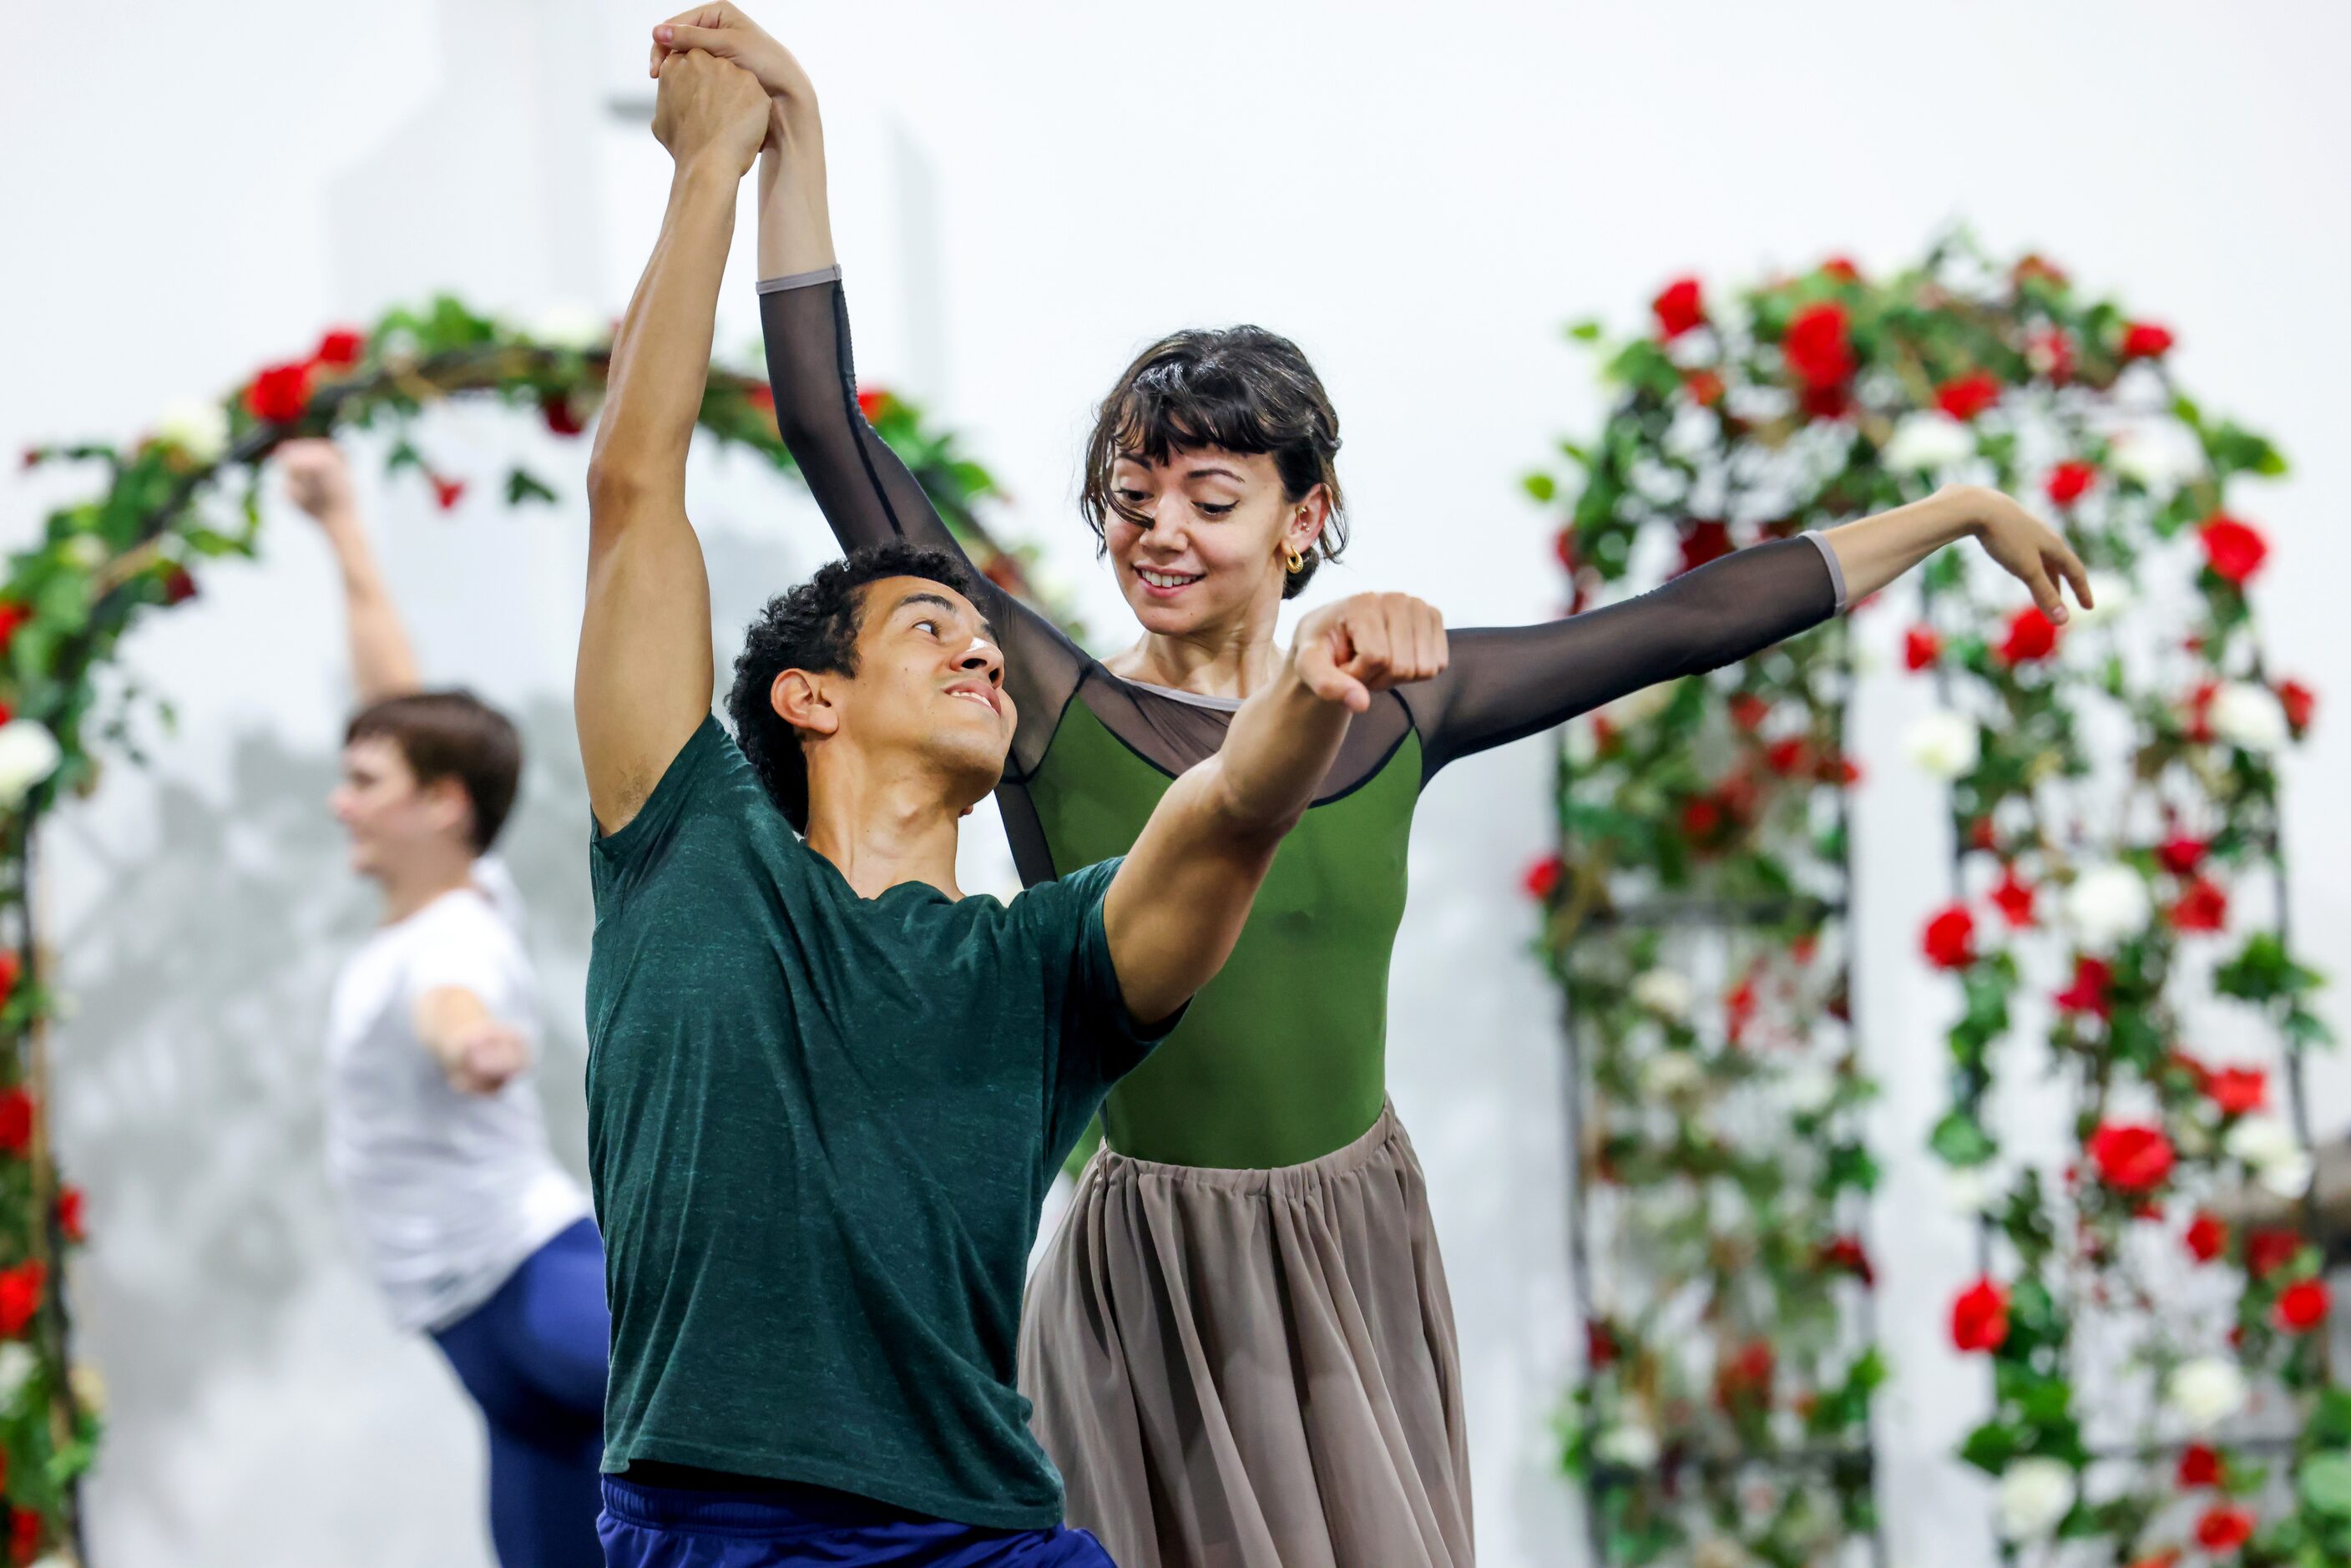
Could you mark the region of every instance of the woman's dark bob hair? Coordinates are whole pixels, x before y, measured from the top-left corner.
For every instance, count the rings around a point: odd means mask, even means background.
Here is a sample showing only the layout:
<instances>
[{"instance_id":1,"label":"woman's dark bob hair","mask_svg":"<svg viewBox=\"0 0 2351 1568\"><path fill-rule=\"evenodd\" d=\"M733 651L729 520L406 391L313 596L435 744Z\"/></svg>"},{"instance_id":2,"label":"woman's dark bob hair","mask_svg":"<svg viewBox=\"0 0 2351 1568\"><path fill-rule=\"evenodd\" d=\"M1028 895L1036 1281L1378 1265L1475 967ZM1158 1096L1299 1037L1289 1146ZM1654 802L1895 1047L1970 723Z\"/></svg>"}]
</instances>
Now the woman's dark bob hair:
<instances>
[{"instance_id":1,"label":"woman's dark bob hair","mask_svg":"<svg viewBox=\"0 0 2351 1568\"><path fill-rule=\"evenodd\" d=\"M1319 484L1330 497L1327 519L1301 570L1287 575L1284 598L1301 592L1322 560L1338 559L1348 540L1343 494L1334 466L1341 443L1337 416L1316 373L1294 342L1260 328L1245 326L1178 331L1148 347L1132 362L1100 407L1086 453L1081 510L1102 549L1112 516L1146 528L1150 519L1122 504L1113 492L1113 469L1122 456L1158 465L1177 450L1206 447L1271 455L1289 501L1301 501Z\"/></svg>"}]
</instances>

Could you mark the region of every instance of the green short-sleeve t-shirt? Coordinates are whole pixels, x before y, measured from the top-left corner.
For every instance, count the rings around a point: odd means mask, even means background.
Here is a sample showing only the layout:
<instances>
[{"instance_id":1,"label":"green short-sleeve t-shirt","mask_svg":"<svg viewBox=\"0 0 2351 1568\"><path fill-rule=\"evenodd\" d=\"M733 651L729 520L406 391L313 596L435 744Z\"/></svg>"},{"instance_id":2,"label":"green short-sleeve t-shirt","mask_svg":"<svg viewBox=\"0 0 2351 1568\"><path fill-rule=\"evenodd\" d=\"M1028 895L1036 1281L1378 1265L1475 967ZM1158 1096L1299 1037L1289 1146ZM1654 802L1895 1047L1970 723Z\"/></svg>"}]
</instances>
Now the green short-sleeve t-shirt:
<instances>
[{"instance_id":1,"label":"green short-sleeve t-shirt","mask_svg":"<svg viewBox=\"0 0 2351 1568\"><path fill-rule=\"evenodd\" d=\"M596 923L587 988L590 1164L613 1318L604 1469L657 1461L825 1486L946 1519L994 1528L1045 1528L1061 1519L1060 1479L1026 1427L1029 1406L1015 1388L1016 1343L1025 1267L1047 1185L1108 1090L1174 1021L1144 1030L1125 1011L1109 955L1101 905L1117 862L1102 862L1002 903L904 883L869 900L795 836L729 736L706 719L632 821L591 848Z\"/></svg>"}]
</instances>

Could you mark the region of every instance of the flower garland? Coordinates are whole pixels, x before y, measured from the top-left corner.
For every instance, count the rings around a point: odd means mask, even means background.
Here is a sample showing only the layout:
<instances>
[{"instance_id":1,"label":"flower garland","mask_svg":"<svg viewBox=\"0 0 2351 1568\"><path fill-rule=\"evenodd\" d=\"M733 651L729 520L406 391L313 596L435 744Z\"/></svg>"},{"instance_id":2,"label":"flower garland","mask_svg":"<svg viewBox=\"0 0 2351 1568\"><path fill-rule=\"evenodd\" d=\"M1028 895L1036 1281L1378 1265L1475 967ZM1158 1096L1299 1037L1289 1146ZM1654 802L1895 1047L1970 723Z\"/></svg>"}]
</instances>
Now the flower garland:
<instances>
[{"instance_id":1,"label":"flower garland","mask_svg":"<svg viewBox=\"0 0 2351 1568\"><path fill-rule=\"evenodd\" d=\"M2058 629L1961 551L1944 551L1921 573L1926 609L1904 636L1904 664L1938 683L1938 706L1904 738L1910 760L1949 782L1959 860L1955 897L1920 933L1925 959L1960 982L1961 1011L1949 1034L1955 1103L1932 1136L1959 1206L1987 1216L1988 1270L1952 1293L1952 1342L1993 1361L1995 1406L1961 1456L1999 1480L1998 1531L2011 1552L2055 1539L2103 1538L2116 1563L2166 1563L2189 1548L2260 1566L2351 1559L2351 1396L2327 1385L2320 1331L2329 1308L2317 1251L2292 1227L2230 1219L2303 1194L2312 1169L2271 1078L2279 1040L2290 1053L2325 1038L2284 931L2274 755L2311 724L2315 696L2263 664L2246 594L2270 553L2260 530L2234 511L2231 486L2285 468L2265 438L2204 412L2169 383L2170 331L2079 292L2041 256L1998 267L1963 236L1884 281L1837 259L1712 305L1693 278L1656 296L1655 333L1618 348L1609 366L1624 391L1598 442L1565 450L1583 470L1562 548L1578 599L1622 575L1637 531L1677 538L1682 568L1727 548L1885 508L1962 479L2043 498L2093 570L2098 610ZM1614 933L1566 945L1561 892L1546 885L1554 955L1574 1014L1601 1041L1591 1092L1603 1108L1586 1176L1642 1186L1614 1286L1632 1291L1652 1369L1623 1376L1624 1348L1595 1339L1568 1455L1592 1477L1610 1434L1673 1387L1702 1386L1692 1340L1666 1333L1676 1240L1773 1256L1764 1239L1825 1221L1779 1204L1723 1205L1694 1188L1754 1053L1722 1051L1656 1082L1672 1034L1639 1028ZM1563 834L1600 900L1629 875L1755 884L1759 769L1720 737L1746 722L1833 737L1840 690L1769 684L1823 662L1809 641L1571 733L1562 792ZM1611 1561L1646 1562L1683 1542L1787 1563L1821 1560L1820 1537L1798 1541L1736 1487L1681 1488L1667 1466L1608 1500ZM1997 1138L1991 1090L2022 1024L2075 1096L2072 1155L2049 1168ZM1661 1156L1641 1168L1605 1156L1612 1127L1645 1115ZM2267 1443L2221 1441L2223 1425L2269 1388ZM1818 1136L1784 1093L1748 1136ZM1763 1343L1818 1343L1817 1316L1800 1312L1761 1327ZM1767 1266L1734 1282L1786 1310L1802 1296ZM1769 1426L1741 1434L1745 1457L1788 1456ZM1723 1312L1729 1278L1711 1282L1698 1322ZM1705 1448L1705 1421L1655 1448ZM1777 860L1781 896L1813 885ZM1868 1091L1848 1055L1839 1067L1854 1096ZM1820 1408L1822 1389L1804 1385L1793 1408ZM1866 1502L1846 1495L1848 1520L1866 1528ZM2089 1361L2099 1397L2076 1399Z\"/></svg>"},{"instance_id":2,"label":"flower garland","mask_svg":"<svg viewBox=\"0 0 2351 1568\"><path fill-rule=\"evenodd\" d=\"M130 695L103 679L123 633L146 612L194 600L204 560L256 552L262 461L286 438L382 425L393 433L387 470L416 470L444 511L464 505L475 485L427 461L416 424L421 413L450 397L491 398L531 412L556 435L580 435L603 392L610 327L592 318L553 317L527 329L441 297L421 310L392 309L371 329L330 329L307 357L266 366L225 400L175 402L151 433L125 447L93 441L28 448L23 465L95 465L102 481L97 494L49 512L39 541L10 557L0 587L0 1522L8 1563L64 1568L82 1554L77 1482L92 1460L100 1429L99 1382L71 1354L65 1261L86 1239L81 1193L59 1183L47 1137L44 1039L59 1008L31 921L31 856L40 819L63 799L95 788L102 744L139 753ZM1027 553L991 540L975 509L998 493L991 476L911 403L878 388L860 392L862 412L905 462L990 578L1028 594ZM750 447L790 473L768 386L758 374L714 367L698 419L702 432L725 444ZM555 499L555 489L517 465L506 472L499 497L510 507Z\"/></svg>"}]
</instances>

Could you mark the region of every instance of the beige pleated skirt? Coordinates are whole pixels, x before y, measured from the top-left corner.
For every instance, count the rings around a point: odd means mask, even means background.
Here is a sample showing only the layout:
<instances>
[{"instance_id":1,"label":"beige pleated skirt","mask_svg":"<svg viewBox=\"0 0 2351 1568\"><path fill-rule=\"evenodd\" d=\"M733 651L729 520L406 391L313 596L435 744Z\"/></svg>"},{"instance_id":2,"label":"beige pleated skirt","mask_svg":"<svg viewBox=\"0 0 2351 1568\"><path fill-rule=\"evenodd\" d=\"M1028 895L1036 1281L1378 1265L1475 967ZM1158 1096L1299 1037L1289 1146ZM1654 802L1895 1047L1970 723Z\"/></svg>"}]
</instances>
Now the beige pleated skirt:
<instances>
[{"instance_id":1,"label":"beige pleated skirt","mask_svg":"<svg viewBox=\"0 0 2351 1568\"><path fill-rule=\"evenodd\" d=\"M1121 1568L1466 1568L1473 1562L1468 1472L1454 1321L1418 1161L1391 1107L1356 1143L1306 1165L1267 1170L1204 1169L1135 1160L1103 1149L1083 1169L1072 1204L1029 1283L1019 1345L1020 1385L1034 1403L1033 1430L1065 1478L1068 1522L1094 1531Z\"/></svg>"}]
</instances>

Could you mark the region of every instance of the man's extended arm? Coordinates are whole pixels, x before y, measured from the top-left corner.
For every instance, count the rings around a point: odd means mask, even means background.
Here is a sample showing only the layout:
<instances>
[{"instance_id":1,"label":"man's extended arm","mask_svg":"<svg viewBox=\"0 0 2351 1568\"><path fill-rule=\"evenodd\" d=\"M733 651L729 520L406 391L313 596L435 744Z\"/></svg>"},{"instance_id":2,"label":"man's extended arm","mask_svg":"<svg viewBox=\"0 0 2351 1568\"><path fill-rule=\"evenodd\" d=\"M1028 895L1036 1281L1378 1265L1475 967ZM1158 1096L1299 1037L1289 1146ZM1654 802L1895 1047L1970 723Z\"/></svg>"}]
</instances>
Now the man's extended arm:
<instances>
[{"instance_id":1,"label":"man's extended arm","mask_svg":"<svg viewBox=\"0 0 2351 1568\"><path fill-rule=\"evenodd\" d=\"M292 501L319 523L335 555L344 591L351 673L360 706L420 690L418 664L358 512L346 457L330 440L306 438L284 443L274 455Z\"/></svg>"},{"instance_id":2,"label":"man's extended arm","mask_svg":"<svg viewBox=\"0 0 2351 1568\"><path fill-rule=\"evenodd\" d=\"M1351 716L1368 707L1371 693L1441 673L1447 656L1442 622L1429 606L1405 596L1365 594L1324 608L1306 616L1272 680L1243 703L1217 755L1187 770L1165 792L1104 895L1104 921L1113 961L1129 1012L1148 1024L1168 1018L1217 973L1231 952L1281 839L1303 814L1335 757Z\"/></svg>"},{"instance_id":3,"label":"man's extended arm","mask_svg":"<svg viewBox=\"0 0 2351 1568\"><path fill-rule=\"evenodd\" d=\"M737 188L766 136L769 102L755 79L731 65L697 52L673 56L663 64L653 130L676 163L667 211L654 251L614 339L606 397L589 471L590 521L588 591L575 681L575 715L592 810L605 831L616 831L634 816L673 758L708 714L714 680L707 580L699 545L684 513L684 462L707 378L717 295L732 235Z\"/></svg>"}]
</instances>

